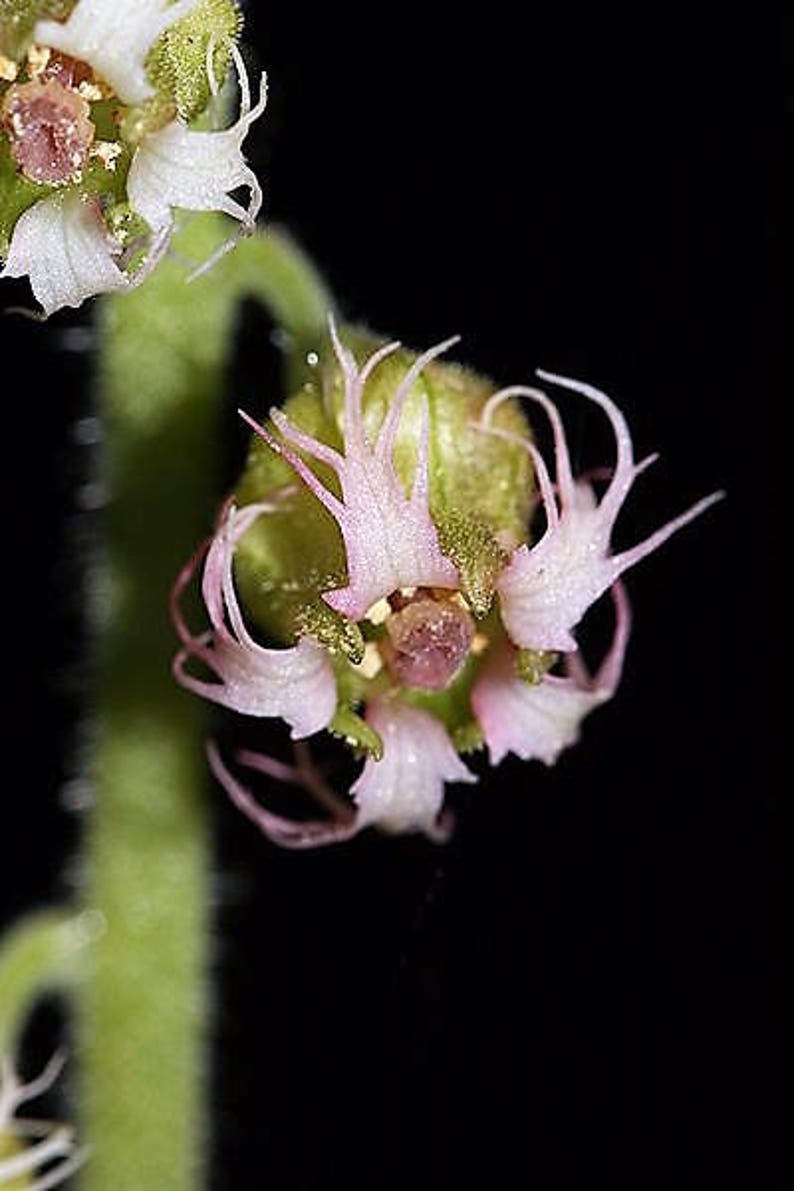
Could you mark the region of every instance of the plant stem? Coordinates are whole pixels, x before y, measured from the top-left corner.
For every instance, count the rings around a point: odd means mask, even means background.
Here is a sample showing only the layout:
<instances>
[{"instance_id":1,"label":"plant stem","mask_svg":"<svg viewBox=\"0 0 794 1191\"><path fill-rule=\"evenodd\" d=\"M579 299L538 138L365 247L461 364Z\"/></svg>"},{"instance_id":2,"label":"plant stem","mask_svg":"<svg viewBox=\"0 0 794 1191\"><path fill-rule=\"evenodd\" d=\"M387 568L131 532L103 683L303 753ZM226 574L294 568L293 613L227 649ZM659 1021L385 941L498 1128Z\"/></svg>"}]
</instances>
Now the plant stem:
<instances>
[{"instance_id":1,"label":"plant stem","mask_svg":"<svg viewBox=\"0 0 794 1191\"><path fill-rule=\"evenodd\" d=\"M0 1057L13 1057L32 1004L43 992L70 987L78 977L86 948L101 933L102 921L98 915L87 912L75 914L59 909L34 914L20 921L4 938L0 947Z\"/></svg>"},{"instance_id":2,"label":"plant stem","mask_svg":"<svg viewBox=\"0 0 794 1191\"><path fill-rule=\"evenodd\" d=\"M104 480L108 494L103 554L93 579L93 609L100 642L94 769L97 799L86 840L86 904L102 912L108 928L95 946L81 1001L82 1084L86 1135L93 1149L81 1182L86 1191L189 1191L201 1186L208 1129L204 1109L209 998L207 984L211 853L202 742L205 726L203 705L176 687L169 673L175 644L167 616L168 593L178 570L209 530L213 505L218 501L216 464L225 363L232 346L235 307L249 293L268 304L291 338L294 359L316 344L324 330L329 301L317 275L286 238L270 232L243 242L209 274L187 287L183 266L166 261L138 291L106 301L101 322L100 403L105 435ZM214 216L194 218L176 244L181 257L205 259L226 229Z\"/></svg>"}]
</instances>

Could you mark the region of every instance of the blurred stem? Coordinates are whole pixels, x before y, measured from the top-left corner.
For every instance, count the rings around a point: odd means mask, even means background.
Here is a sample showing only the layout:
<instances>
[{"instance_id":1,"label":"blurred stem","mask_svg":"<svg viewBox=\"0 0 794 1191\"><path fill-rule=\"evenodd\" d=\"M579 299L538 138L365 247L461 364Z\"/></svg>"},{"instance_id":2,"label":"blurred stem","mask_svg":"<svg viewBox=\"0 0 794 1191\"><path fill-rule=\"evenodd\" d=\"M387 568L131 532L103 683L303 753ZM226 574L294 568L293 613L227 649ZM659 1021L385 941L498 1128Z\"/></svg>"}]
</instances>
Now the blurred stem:
<instances>
[{"instance_id":1,"label":"blurred stem","mask_svg":"<svg viewBox=\"0 0 794 1191\"><path fill-rule=\"evenodd\" d=\"M286 237L271 231L243 242L207 275L187 287L184 265L167 260L139 290L106 301L102 311L99 397L105 437L104 481L108 497L104 528L104 551L93 578L93 610L99 637L99 681L94 763L96 802L86 840L86 898L108 924L95 948L81 1001L82 1089L86 1136L93 1148L81 1181L87 1191L193 1191L202 1185L208 1131L204 1103L208 1025L209 896L211 853L202 741L205 731L205 707L175 685L169 671L175 643L167 614L168 594L177 571L210 529L217 484L225 364L233 345L235 308L247 294L265 302L289 337L292 360L298 364L323 336L330 299L313 269ZM205 260L227 229L215 216L193 218L175 244L180 258Z\"/></svg>"},{"instance_id":2,"label":"blurred stem","mask_svg":"<svg viewBox=\"0 0 794 1191\"><path fill-rule=\"evenodd\" d=\"M4 938L0 947L0 1057L13 1058L28 1016L36 999L44 993L70 987L78 977L87 946L102 932L102 918L90 912L79 914L53 910L34 914L20 921Z\"/></svg>"}]
</instances>

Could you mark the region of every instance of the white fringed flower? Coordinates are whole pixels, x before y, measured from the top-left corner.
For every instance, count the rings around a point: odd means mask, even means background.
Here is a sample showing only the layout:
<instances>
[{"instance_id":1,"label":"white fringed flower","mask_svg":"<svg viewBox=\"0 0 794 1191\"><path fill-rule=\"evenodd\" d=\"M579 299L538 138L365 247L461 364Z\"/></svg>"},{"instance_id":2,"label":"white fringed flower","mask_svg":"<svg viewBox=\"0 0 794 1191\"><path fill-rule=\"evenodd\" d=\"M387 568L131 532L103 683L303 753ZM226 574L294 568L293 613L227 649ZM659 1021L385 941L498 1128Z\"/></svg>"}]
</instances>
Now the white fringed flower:
<instances>
[{"instance_id":1,"label":"white fringed flower","mask_svg":"<svg viewBox=\"0 0 794 1191\"><path fill-rule=\"evenodd\" d=\"M94 294L126 290L132 283L116 263L119 247L110 236L96 202L73 193L53 195L36 203L21 215L16 223L2 277L28 276L34 295L41 305L46 316L65 306L75 307Z\"/></svg>"},{"instance_id":2,"label":"white fringed flower","mask_svg":"<svg viewBox=\"0 0 794 1191\"><path fill-rule=\"evenodd\" d=\"M483 732L492 764L497 765L510 751L524 760L537 759L550 766L554 764L562 751L579 741L582 722L593 710L611 698L620 682L630 627L630 612L627 595L619 582L612 589L616 615L616 627L609 651L596 675L591 678L578 654L569 654L565 659L566 675L547 675L535 686L523 680L515 673L516 651L507 642L493 650L473 687L471 698L472 706Z\"/></svg>"},{"instance_id":3,"label":"white fringed flower","mask_svg":"<svg viewBox=\"0 0 794 1191\"><path fill-rule=\"evenodd\" d=\"M295 738L311 735L328 725L336 709L337 698L335 678L328 653L310 638L303 638L291 649L266 649L253 640L245 626L234 586L233 555L237 542L259 516L272 510L270 505L255 504L238 511L231 503L221 518L215 535L182 570L172 592L172 616L183 646L174 663L174 675L185 688L240 713L256 717L281 717L291 725ZM202 591L212 630L194 636L185 623L179 608L179 599L190 582L206 550ZM217 675L219 682L206 681L192 676L186 667L191 658L201 662Z\"/></svg>"},{"instance_id":4,"label":"white fringed flower","mask_svg":"<svg viewBox=\"0 0 794 1191\"><path fill-rule=\"evenodd\" d=\"M406 399L425 366L457 341L455 337L427 351L416 360L396 389L375 443L370 445L364 427L362 402L365 383L379 363L401 346L393 342L376 351L359 370L352 353L341 344L332 322L331 332L334 349L344 377L343 435L344 455L300 430L277 408L270 411L271 419L288 443L331 468L338 476L342 492L341 501L324 486L296 453L245 414L241 415L274 450L283 456L337 521L344 540L348 575L348 586L326 593L323 598L333 609L358 621L374 603L403 587L459 588L459 577L453 564L440 550L437 531L429 512L428 433L427 403L423 403L415 472L410 494L406 494L394 464L395 441Z\"/></svg>"},{"instance_id":5,"label":"white fringed flower","mask_svg":"<svg viewBox=\"0 0 794 1191\"><path fill-rule=\"evenodd\" d=\"M50 1088L62 1070L64 1057L56 1054L38 1078L26 1084L20 1082L10 1062L0 1058L0 1185L24 1186L29 1191L47 1191L65 1181L84 1162L85 1150L76 1150L73 1131L69 1126L18 1118L15 1113L20 1106L40 1096Z\"/></svg>"},{"instance_id":6,"label":"white fringed flower","mask_svg":"<svg viewBox=\"0 0 794 1191\"><path fill-rule=\"evenodd\" d=\"M259 99L253 108L244 65L236 45L229 43L240 86L240 115L231 128L217 131L194 131L180 118L144 135L135 147L127 174L125 195L130 207L151 229L148 245L135 241L132 248L145 247L144 259L130 271L126 254L122 267L122 246L114 242L104 225L98 198L81 209L77 195L84 182L84 167L98 140L89 108L79 88L94 85L71 81L72 71L62 71L43 84L25 83L11 88L0 134L10 138L19 170L48 167L47 179L63 190L35 204L20 216L12 231L4 276L28 276L46 316L65 306L77 306L91 296L142 284L166 252L174 227L174 210L217 211L236 219L244 232L252 232L262 201L261 185L243 157L241 144L266 105L265 75L261 75ZM160 34L194 8L196 0L180 0L170 5L161 0L136 0L135 4L119 4L114 0L80 0L66 21L39 21L34 34L40 47L68 54L112 88L123 104L140 103L155 93L146 76L146 59ZM236 243L232 236L192 276L203 273ZM109 170L123 152L123 120L119 119L120 140L110 144ZM213 74L213 41L209 41L206 65L212 94L219 90ZM85 111L79 137L74 132L73 105L79 102ZM230 195L240 187L248 188L251 198L246 207ZM52 160L51 143L59 145L59 154ZM112 202L122 201L114 190Z\"/></svg>"},{"instance_id":7,"label":"white fringed flower","mask_svg":"<svg viewBox=\"0 0 794 1191\"><path fill-rule=\"evenodd\" d=\"M615 435L617 456L612 479L599 503L589 482L574 480L564 430L555 404L542 392L521 386L510 387L492 396L483 410L482 427L488 430L490 415L508 397L525 396L541 405L550 419L554 435L556 463L556 493L543 459L531 443L525 443L534 459L547 520L546 531L536 545L517 548L497 584L502 618L514 644L536 650L574 651L578 647L572 633L589 607L625 572L724 495L718 492L704 498L634 547L617 554L610 553L610 541L614 523L638 473L646 464L635 465L630 433L621 411L611 399L592 386L540 371L538 376L585 396L606 411Z\"/></svg>"},{"instance_id":8,"label":"white fringed flower","mask_svg":"<svg viewBox=\"0 0 794 1191\"><path fill-rule=\"evenodd\" d=\"M194 211L220 211L239 221L245 231L251 232L261 206L262 194L258 179L242 156L242 144L252 123L263 113L267 102L266 77L261 75L259 100L251 107L250 89L239 51L232 44L231 51L238 75L240 90L240 113L233 127L222 131L193 131L178 118L144 139L133 158L128 178L128 196L133 209L145 219L155 233L169 231L173 224L172 209L176 207ZM230 192L246 186L252 195L247 209L230 197Z\"/></svg>"},{"instance_id":9,"label":"white fringed flower","mask_svg":"<svg viewBox=\"0 0 794 1191\"><path fill-rule=\"evenodd\" d=\"M163 0L79 0L65 22L42 20L35 25L34 40L39 45L56 49L90 65L98 76L110 85L125 104L141 104L155 93L146 75L146 60L154 44L165 30L191 12L199 0L178 0L174 3Z\"/></svg>"}]
</instances>

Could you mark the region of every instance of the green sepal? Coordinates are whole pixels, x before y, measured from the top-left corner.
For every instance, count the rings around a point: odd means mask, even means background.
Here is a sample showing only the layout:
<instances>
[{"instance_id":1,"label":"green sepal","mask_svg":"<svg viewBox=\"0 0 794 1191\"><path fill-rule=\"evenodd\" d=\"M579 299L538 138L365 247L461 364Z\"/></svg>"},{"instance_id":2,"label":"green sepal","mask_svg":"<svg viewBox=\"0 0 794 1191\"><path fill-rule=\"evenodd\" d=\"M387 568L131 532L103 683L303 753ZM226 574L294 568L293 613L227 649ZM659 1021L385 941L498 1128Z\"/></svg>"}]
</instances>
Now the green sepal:
<instances>
[{"instance_id":1,"label":"green sepal","mask_svg":"<svg viewBox=\"0 0 794 1191\"><path fill-rule=\"evenodd\" d=\"M555 663L558 655L552 651L533 650L524 648L518 650L515 659L515 668L517 676L529 685L535 686L539 684Z\"/></svg>"},{"instance_id":2,"label":"green sepal","mask_svg":"<svg viewBox=\"0 0 794 1191\"><path fill-rule=\"evenodd\" d=\"M296 631L301 634L310 635L332 652L343 654L353 665L358 664L364 659L365 643L361 629L357 624L333 610L322 599L297 609L295 616Z\"/></svg>"},{"instance_id":3,"label":"green sepal","mask_svg":"<svg viewBox=\"0 0 794 1191\"><path fill-rule=\"evenodd\" d=\"M450 734L453 745L457 752L461 754L471 754L481 750L484 746L484 737L482 729L478 722L473 718L466 723L453 727Z\"/></svg>"},{"instance_id":4,"label":"green sepal","mask_svg":"<svg viewBox=\"0 0 794 1191\"><path fill-rule=\"evenodd\" d=\"M119 202L114 204L106 210L104 218L109 232L122 248L126 248L138 242L145 246L149 233L149 227L145 220L134 211L128 202Z\"/></svg>"},{"instance_id":5,"label":"green sepal","mask_svg":"<svg viewBox=\"0 0 794 1191\"><path fill-rule=\"evenodd\" d=\"M382 760L384 749L381 737L369 724L350 707L345 704L340 704L328 728L329 732L344 741L346 745L356 753L370 757L376 761Z\"/></svg>"},{"instance_id":6,"label":"green sepal","mask_svg":"<svg viewBox=\"0 0 794 1191\"><path fill-rule=\"evenodd\" d=\"M459 509L448 509L435 516L441 550L452 561L459 573L461 585L461 592L478 619L485 617L490 610L498 577L509 560L509 555L504 551L487 525Z\"/></svg>"},{"instance_id":7,"label":"green sepal","mask_svg":"<svg viewBox=\"0 0 794 1191\"><path fill-rule=\"evenodd\" d=\"M252 437L244 474L236 489L237 503L242 506L260 500L273 500L273 511L258 518L236 548L236 573L244 603L257 624L272 638L290 642L301 629L316 635L332 633L337 648L346 653L345 642L350 640L350 623L335 615L320 597L323 592L343 586L346 580L344 547L336 521L297 477L289 464L256 435ZM302 430L339 446L338 436L326 417L317 385L309 382L285 404L285 411ZM317 472L334 493L339 491L335 478L327 468L317 467Z\"/></svg>"},{"instance_id":8,"label":"green sepal","mask_svg":"<svg viewBox=\"0 0 794 1191\"><path fill-rule=\"evenodd\" d=\"M66 19L77 0L0 0L0 52L15 60L21 59L32 40L33 30L39 19Z\"/></svg>"},{"instance_id":9,"label":"green sepal","mask_svg":"<svg viewBox=\"0 0 794 1191\"><path fill-rule=\"evenodd\" d=\"M238 39L242 24L242 15L235 0L201 0L188 15L165 30L152 49L147 62L147 74L160 95L173 102L180 117L186 121L192 121L204 111L211 99L206 63L209 44L214 40L213 61L214 75L220 85L226 77L231 59L228 42Z\"/></svg>"}]
</instances>

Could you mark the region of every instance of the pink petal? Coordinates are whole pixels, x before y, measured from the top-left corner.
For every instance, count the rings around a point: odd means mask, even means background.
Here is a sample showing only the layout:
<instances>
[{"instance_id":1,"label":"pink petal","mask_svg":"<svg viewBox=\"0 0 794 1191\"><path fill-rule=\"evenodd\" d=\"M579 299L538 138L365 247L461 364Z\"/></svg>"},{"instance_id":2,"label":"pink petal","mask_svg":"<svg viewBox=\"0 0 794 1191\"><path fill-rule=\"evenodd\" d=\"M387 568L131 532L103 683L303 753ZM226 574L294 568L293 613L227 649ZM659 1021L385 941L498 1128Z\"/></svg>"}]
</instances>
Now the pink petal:
<instances>
[{"instance_id":1,"label":"pink petal","mask_svg":"<svg viewBox=\"0 0 794 1191\"><path fill-rule=\"evenodd\" d=\"M286 848L305 849L342 842L353 837L362 826L353 818L349 821L319 820L302 822L291 820L269 811L254 799L253 795L227 768L214 744L208 743L207 754L211 770L234 804L244 814L274 843ZM249 767L267 771L272 762L270 758L249 756L246 763Z\"/></svg>"},{"instance_id":2,"label":"pink petal","mask_svg":"<svg viewBox=\"0 0 794 1191\"><path fill-rule=\"evenodd\" d=\"M473 709L483 731L493 764L498 764L509 751L525 760L538 759L551 766L564 749L577 742L584 717L613 695L620 681L630 628L630 613L628 601L622 585L618 582L612 591L616 612L616 628L610 649L596 676L591 678L578 655L566 660L566 677L548 675L535 687L518 678L515 671L515 650L507 643L495 649L475 683L471 699Z\"/></svg>"},{"instance_id":3,"label":"pink petal","mask_svg":"<svg viewBox=\"0 0 794 1191\"><path fill-rule=\"evenodd\" d=\"M245 626L235 590L232 570L234 547L256 518L271 507L260 503L237 510L231 503L225 509L214 537L194 556L178 576L172 594L172 617L183 646L174 661L173 671L180 684L198 695L248 716L284 718L291 726L293 738L307 736L327 726L335 712L337 700L336 683L328 653L311 638L302 638L294 648L266 649L254 641ZM192 635L181 614L179 603L183 591L190 582L206 550L202 594L213 631ZM198 659L218 675L219 682L204 681L191 675L186 668L191 659Z\"/></svg>"},{"instance_id":4,"label":"pink petal","mask_svg":"<svg viewBox=\"0 0 794 1191\"><path fill-rule=\"evenodd\" d=\"M445 782L473 782L477 779L460 760L442 724L429 713L394 700L384 698L373 701L367 711L367 721L380 735L384 745L383 758L379 761L368 759L361 774L350 790L358 808L358 821L361 826L373 824L389 832L421 831L433 838L439 838L439 816L443 803Z\"/></svg>"},{"instance_id":5,"label":"pink petal","mask_svg":"<svg viewBox=\"0 0 794 1191\"><path fill-rule=\"evenodd\" d=\"M519 646L541 650L574 651L577 647L572 632L590 606L629 568L724 495L720 492L703 499L634 548L615 555L609 551L613 525L637 475L651 460L635 464L630 434L622 413L611 399L591 386L539 371L541 377L578 392L602 408L611 422L616 444L616 460L606 492L598 503L590 483L573 480L567 443L557 409L543 392L517 386L493 395L483 411L483 428L495 434L488 424L492 411L508 397L522 395L541 404L551 420L554 433L558 496L551 495L547 469L539 468L539 482L547 514L547 530L534 547L519 546L498 582L502 619L512 640ZM537 449L527 441L524 445L536 459Z\"/></svg>"},{"instance_id":6,"label":"pink petal","mask_svg":"<svg viewBox=\"0 0 794 1191\"><path fill-rule=\"evenodd\" d=\"M344 376L344 456L298 429L278 410L271 411L271 418L289 445L276 441L268 431L243 415L261 437L287 459L304 482L337 520L345 543L349 585L325 594L324 599L335 610L358 621L374 603L400 588L420 586L458 588L456 568L441 551L429 508L428 447L428 414L424 404L414 480L410 494L405 493L394 464L394 444L406 398L425 366L456 340L441 343L418 358L398 387L374 445L369 443L364 428L362 401L365 382L377 363L400 346L396 342L378 350L359 370L351 353L341 345L332 326L333 345ZM322 484L294 451L293 447L334 468L342 488L341 501Z\"/></svg>"}]
</instances>

